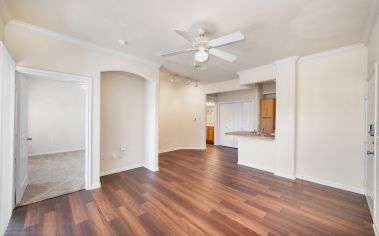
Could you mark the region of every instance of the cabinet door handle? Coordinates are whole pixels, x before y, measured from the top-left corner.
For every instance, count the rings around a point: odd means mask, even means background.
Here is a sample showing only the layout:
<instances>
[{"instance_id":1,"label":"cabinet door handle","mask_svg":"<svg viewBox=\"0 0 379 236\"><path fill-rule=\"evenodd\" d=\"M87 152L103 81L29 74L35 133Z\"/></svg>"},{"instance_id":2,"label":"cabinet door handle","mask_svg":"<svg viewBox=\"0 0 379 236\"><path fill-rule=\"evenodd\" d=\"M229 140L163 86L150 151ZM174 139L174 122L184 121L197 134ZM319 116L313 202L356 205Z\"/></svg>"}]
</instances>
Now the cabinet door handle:
<instances>
[{"instance_id":1,"label":"cabinet door handle","mask_svg":"<svg viewBox=\"0 0 379 236\"><path fill-rule=\"evenodd\" d=\"M374 155L374 152L372 151L367 151L367 155Z\"/></svg>"}]
</instances>

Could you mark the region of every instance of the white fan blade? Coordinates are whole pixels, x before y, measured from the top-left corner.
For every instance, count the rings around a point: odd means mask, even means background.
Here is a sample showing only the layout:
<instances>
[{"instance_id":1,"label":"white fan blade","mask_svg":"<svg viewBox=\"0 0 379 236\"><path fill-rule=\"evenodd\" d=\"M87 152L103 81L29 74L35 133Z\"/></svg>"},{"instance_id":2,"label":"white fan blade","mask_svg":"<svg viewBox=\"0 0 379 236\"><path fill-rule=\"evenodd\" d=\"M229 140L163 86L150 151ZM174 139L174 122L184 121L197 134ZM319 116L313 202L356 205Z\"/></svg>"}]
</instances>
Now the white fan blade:
<instances>
[{"instance_id":1,"label":"white fan blade","mask_svg":"<svg viewBox=\"0 0 379 236\"><path fill-rule=\"evenodd\" d=\"M208 42L208 45L212 47L216 47L227 44L233 43L245 39L244 35L239 31L233 33L217 38L212 40Z\"/></svg>"},{"instance_id":2,"label":"white fan blade","mask_svg":"<svg viewBox=\"0 0 379 236\"><path fill-rule=\"evenodd\" d=\"M174 51L163 53L162 52L161 56L170 56L183 53L194 51L198 50L194 48L189 48L187 49L186 49Z\"/></svg>"},{"instance_id":3,"label":"white fan blade","mask_svg":"<svg viewBox=\"0 0 379 236\"><path fill-rule=\"evenodd\" d=\"M224 51L223 51L215 48L211 48L209 51L210 54L214 56L218 57L229 62L234 62L237 58L237 57Z\"/></svg>"},{"instance_id":4,"label":"white fan blade","mask_svg":"<svg viewBox=\"0 0 379 236\"><path fill-rule=\"evenodd\" d=\"M182 36L184 38L188 41L192 43L195 43L196 41L196 39L191 35L185 31L177 29L176 28L175 32Z\"/></svg>"}]
</instances>

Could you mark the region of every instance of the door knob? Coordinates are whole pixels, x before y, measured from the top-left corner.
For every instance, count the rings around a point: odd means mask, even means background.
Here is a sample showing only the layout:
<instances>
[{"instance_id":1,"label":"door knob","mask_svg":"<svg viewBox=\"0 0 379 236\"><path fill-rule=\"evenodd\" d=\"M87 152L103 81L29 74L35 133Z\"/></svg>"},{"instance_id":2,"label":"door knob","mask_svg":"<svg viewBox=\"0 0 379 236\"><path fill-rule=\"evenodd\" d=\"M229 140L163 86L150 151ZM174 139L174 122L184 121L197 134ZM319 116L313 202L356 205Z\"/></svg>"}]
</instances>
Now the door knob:
<instances>
[{"instance_id":1,"label":"door knob","mask_svg":"<svg viewBox=\"0 0 379 236\"><path fill-rule=\"evenodd\" d=\"M33 138L29 137L25 139L28 141L32 141L32 139Z\"/></svg>"},{"instance_id":2,"label":"door knob","mask_svg":"<svg viewBox=\"0 0 379 236\"><path fill-rule=\"evenodd\" d=\"M372 151L367 151L367 155L374 155L374 152Z\"/></svg>"}]
</instances>

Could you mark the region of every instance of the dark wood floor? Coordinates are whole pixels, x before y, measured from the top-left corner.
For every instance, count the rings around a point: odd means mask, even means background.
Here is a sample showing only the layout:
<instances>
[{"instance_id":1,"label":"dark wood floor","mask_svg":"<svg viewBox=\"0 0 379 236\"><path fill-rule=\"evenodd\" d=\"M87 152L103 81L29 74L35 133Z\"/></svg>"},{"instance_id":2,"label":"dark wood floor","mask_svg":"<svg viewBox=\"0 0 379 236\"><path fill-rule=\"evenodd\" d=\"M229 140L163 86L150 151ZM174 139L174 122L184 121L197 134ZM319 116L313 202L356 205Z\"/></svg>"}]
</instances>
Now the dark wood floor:
<instances>
[{"instance_id":1,"label":"dark wood floor","mask_svg":"<svg viewBox=\"0 0 379 236\"><path fill-rule=\"evenodd\" d=\"M373 235L372 222L364 196L299 180L292 181L264 172L237 165L236 149L210 147L205 151L176 151L160 155L160 172L154 173L142 168L107 176L101 178L102 188L91 191L81 191L15 209L6 235L177 235L344 235Z\"/></svg>"}]
</instances>

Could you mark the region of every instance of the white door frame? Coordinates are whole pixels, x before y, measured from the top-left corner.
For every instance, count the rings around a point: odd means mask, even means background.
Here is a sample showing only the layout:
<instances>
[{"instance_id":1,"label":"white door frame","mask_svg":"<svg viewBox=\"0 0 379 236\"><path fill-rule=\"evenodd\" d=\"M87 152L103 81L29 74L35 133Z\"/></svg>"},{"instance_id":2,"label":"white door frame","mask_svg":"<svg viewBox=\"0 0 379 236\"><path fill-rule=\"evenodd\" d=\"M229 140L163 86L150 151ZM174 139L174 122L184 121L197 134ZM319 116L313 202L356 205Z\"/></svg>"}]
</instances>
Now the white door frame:
<instances>
[{"instance_id":1,"label":"white door frame","mask_svg":"<svg viewBox=\"0 0 379 236\"><path fill-rule=\"evenodd\" d=\"M377 202L376 201L377 196L376 191L377 186L376 180L377 170L376 166L377 158L377 149L378 129L378 122L377 124L378 116L377 118L378 112L378 79L377 62L369 75L366 82L366 86L365 107L365 152L364 157L365 155L365 161L364 192L366 196L370 211L374 222L376 217L375 210ZM368 150L368 143L367 134L369 126L367 122L368 110L368 101L369 81L373 77L375 86L374 105L374 131L375 129L374 136L374 150ZM374 151L373 159L374 159L373 165L373 170L374 174L373 178L373 182L374 187L373 192L373 202L371 206L370 202L368 198L367 185L367 151Z\"/></svg>"},{"instance_id":2,"label":"white door frame","mask_svg":"<svg viewBox=\"0 0 379 236\"><path fill-rule=\"evenodd\" d=\"M92 117L92 79L89 77L82 76L64 73L48 71L39 69L35 69L21 66L16 66L16 72L20 73L24 75L38 76L40 78L48 79L53 80L64 81L77 82L87 86L86 95L86 113L85 136L85 177L84 175L85 181L85 189L87 190L91 189L91 182L92 172L91 174L92 166L92 157L91 153L92 143L91 137ZM19 148L18 146L14 148Z\"/></svg>"}]
</instances>

